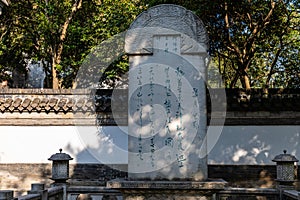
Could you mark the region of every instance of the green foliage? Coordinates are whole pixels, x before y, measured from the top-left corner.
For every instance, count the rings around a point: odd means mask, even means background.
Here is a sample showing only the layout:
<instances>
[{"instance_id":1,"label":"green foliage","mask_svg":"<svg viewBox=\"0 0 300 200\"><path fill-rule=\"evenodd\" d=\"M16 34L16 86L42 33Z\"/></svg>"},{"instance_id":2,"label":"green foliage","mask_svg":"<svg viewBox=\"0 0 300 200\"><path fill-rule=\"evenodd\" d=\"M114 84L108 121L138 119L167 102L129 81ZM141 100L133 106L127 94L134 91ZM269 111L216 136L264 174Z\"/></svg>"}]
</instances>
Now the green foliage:
<instances>
[{"instance_id":1,"label":"green foliage","mask_svg":"<svg viewBox=\"0 0 300 200\"><path fill-rule=\"evenodd\" d=\"M191 10L200 17L206 26L210 40L210 47L209 52L212 58L208 76L212 79L215 86L220 86L220 80L216 75L220 72L225 87L246 87L247 78L251 87L277 87L300 88L300 55L299 51L300 41L300 33L299 26L300 20L299 5L298 1L292 0L265 1L257 0L222 0L218 1L204 0L149 0L145 1L139 0L95 0L83 1L81 6L72 17L67 29L65 38L61 39L62 30L65 22L70 16L75 0L11 0L11 5L5 8L0 18L0 81L9 78L6 72L16 70L25 71L26 59L42 60L51 64L55 58L60 59L55 67L62 87L72 87L77 72L85 59L94 48L109 38L126 30L136 17L140 13L149 7L163 3L170 3L183 6ZM105 72L101 80L108 78L117 78L128 69L127 57L119 54L119 59L113 62ZM52 78L50 66L46 68L48 83ZM56 58L59 46L62 46L61 58Z\"/></svg>"},{"instance_id":2,"label":"green foliage","mask_svg":"<svg viewBox=\"0 0 300 200\"><path fill-rule=\"evenodd\" d=\"M247 75L251 87L300 87L299 82L299 67L300 63L299 56L299 28L295 28L299 25L299 4L295 1L261 1L257 0L247 1L231 1L225 0L216 2L203 0L197 12L200 17L206 24L210 39L210 52L213 57L213 64L219 68L219 72L222 74L225 87L245 87L243 81L243 75ZM238 78L242 81L238 83L236 78ZM228 22L225 21L227 16Z\"/></svg>"},{"instance_id":3,"label":"green foliage","mask_svg":"<svg viewBox=\"0 0 300 200\"><path fill-rule=\"evenodd\" d=\"M270 87L293 88L299 88L300 68L300 56L299 52L300 32L299 28L300 18L300 14L297 10L295 2L284 2L286 3L279 4L273 16L272 21L267 28L266 33L261 37L265 38L260 43L254 59L252 63L253 64L252 71L256 73L256 78L253 78L253 85L257 87Z\"/></svg>"},{"instance_id":4,"label":"green foliage","mask_svg":"<svg viewBox=\"0 0 300 200\"><path fill-rule=\"evenodd\" d=\"M231 0L222 0L218 1L204 0L189 1L173 0L155 0L147 2L152 6L162 3L171 3L183 6L195 12L206 26L210 40L210 48L209 52L212 57L211 65L207 76L211 79L211 83L216 86L219 80L213 80L218 71L222 76L225 87L245 87L245 77L249 78L249 83L251 87L286 87L290 88L300 87L299 81L300 77L299 69L300 64L299 53L299 39L300 35L299 24L300 13L299 12L300 6L298 1L290 0L269 1L253 0L243 0L239 1Z\"/></svg>"},{"instance_id":5,"label":"green foliage","mask_svg":"<svg viewBox=\"0 0 300 200\"><path fill-rule=\"evenodd\" d=\"M57 59L59 44L63 47L61 58L55 67L62 87L72 87L73 81L80 66L93 47L98 45L103 41L112 36L126 30L137 15L146 8L141 1L119 0L121 1L105 0L101 1L97 0L83 1L80 9L72 16L72 20L68 26L65 39L61 39L63 26L70 16L75 0L65 0L61 1L51 0L12 0L10 5L0 18L1 27L0 58L0 70L4 69L11 71L14 69L20 69L25 70L25 59L43 60L53 64L53 60ZM108 73L115 74L118 70L123 71L125 64L118 64ZM52 80L51 67L46 68L48 80Z\"/></svg>"},{"instance_id":6,"label":"green foliage","mask_svg":"<svg viewBox=\"0 0 300 200\"><path fill-rule=\"evenodd\" d=\"M138 14L144 10L147 6L143 6L141 2L137 1L122 0L122 1L105 0L100 2L95 0L91 2L83 2L83 7L77 14L73 22L69 28L70 32L67 40L62 62L64 67L63 70L63 83L64 87L71 87L77 72L83 61L95 46L99 45L104 41L113 36L126 30ZM126 59L124 61L123 59L113 62L104 74L101 80L108 78L119 77L123 73L128 70L128 63Z\"/></svg>"}]
</instances>

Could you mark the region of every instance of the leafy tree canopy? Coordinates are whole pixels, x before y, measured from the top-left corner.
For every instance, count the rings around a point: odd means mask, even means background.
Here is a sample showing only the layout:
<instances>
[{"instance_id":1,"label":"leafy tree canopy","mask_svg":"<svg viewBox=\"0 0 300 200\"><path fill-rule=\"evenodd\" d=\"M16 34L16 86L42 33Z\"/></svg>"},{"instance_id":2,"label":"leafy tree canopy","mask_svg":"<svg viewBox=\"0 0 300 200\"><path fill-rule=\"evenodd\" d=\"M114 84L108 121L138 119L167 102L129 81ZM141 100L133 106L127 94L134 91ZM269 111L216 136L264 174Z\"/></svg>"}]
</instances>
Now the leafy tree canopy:
<instances>
[{"instance_id":1,"label":"leafy tree canopy","mask_svg":"<svg viewBox=\"0 0 300 200\"><path fill-rule=\"evenodd\" d=\"M98 45L103 41L112 36L127 29L136 16L146 8L139 0L132 1L128 0L113 1L115 0L92 0L88 1L80 0L65 0L61 1L51 0L11 0L11 4L6 9L0 19L1 26L0 55L0 71L17 69L25 72L26 63L24 61L27 59L41 60L49 64L46 69L49 87L57 88L62 87L72 87L73 81L78 69L85 58L89 53L93 47Z\"/></svg>"},{"instance_id":2,"label":"leafy tree canopy","mask_svg":"<svg viewBox=\"0 0 300 200\"><path fill-rule=\"evenodd\" d=\"M218 1L204 0L137 0L133 1L127 0L114 1L110 0L65 0L61 1L47 0L11 0L11 5L5 9L0 19L1 26L0 33L0 79L5 79L9 76L4 72L16 69L24 72L26 59L42 60L49 64L47 68L48 85L55 88L62 87L72 87L75 77L80 66L93 47L114 35L126 30L138 14L148 7L163 3L171 3L181 5L195 12L205 24L210 38L210 53L212 62L209 67L208 76L212 87L218 87L221 81L227 88L242 87L248 89L255 87L262 87L266 88L273 87L300 88L300 55L299 51L300 41L300 5L298 1L292 0L271 0L267 1L257 0L222 0ZM129 69L125 57L121 57L121 62L115 62L106 73L107 77L115 77ZM217 79L215 75L222 74L222 80Z\"/></svg>"},{"instance_id":3,"label":"leafy tree canopy","mask_svg":"<svg viewBox=\"0 0 300 200\"><path fill-rule=\"evenodd\" d=\"M212 60L208 75L213 86L219 85L215 75L217 73L222 74L222 81L226 87L230 88L237 87L243 87L247 89L254 87L262 87L266 88L273 87L299 88L300 70L300 56L299 52L300 32L299 26L300 20L300 6L299 1L291 0L272 0L268 1L256 0L244 0L240 1L230 0L211 1L207 0L184 1L178 0L157 0L149 2L152 5L163 3L172 3L181 5L195 12L206 25L210 40L210 53Z\"/></svg>"}]
</instances>

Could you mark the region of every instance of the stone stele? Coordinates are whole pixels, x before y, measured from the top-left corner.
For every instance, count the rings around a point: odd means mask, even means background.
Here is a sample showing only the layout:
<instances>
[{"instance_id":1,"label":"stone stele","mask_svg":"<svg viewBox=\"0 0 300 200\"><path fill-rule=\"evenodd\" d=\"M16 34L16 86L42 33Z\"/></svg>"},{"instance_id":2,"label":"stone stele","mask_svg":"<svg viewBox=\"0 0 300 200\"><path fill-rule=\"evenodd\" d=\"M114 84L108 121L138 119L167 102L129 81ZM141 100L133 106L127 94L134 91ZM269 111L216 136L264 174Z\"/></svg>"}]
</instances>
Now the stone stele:
<instances>
[{"instance_id":1,"label":"stone stele","mask_svg":"<svg viewBox=\"0 0 300 200\"><path fill-rule=\"evenodd\" d=\"M128 107L128 180L115 180L107 183L109 187L121 189L125 199L152 199L178 199L210 199L212 192L223 187L224 183L207 182L207 178L206 121L206 91L205 84L206 64L208 45L208 37L202 21L190 11L180 6L167 4L153 7L139 15L132 24L126 35L125 42L125 50L129 56L129 84ZM158 190L163 189L163 194Z\"/></svg>"},{"instance_id":2,"label":"stone stele","mask_svg":"<svg viewBox=\"0 0 300 200\"><path fill-rule=\"evenodd\" d=\"M206 143L205 139L206 129L206 114L205 75L205 59L207 55L207 39L206 32L201 21L191 12L179 6L171 5L162 5L151 8L142 14L134 21L126 35L125 49L129 56L130 67L129 74L129 117L128 121L129 137L129 156L128 167L130 179L171 180L185 179L192 180L205 180L207 176Z\"/></svg>"}]
</instances>

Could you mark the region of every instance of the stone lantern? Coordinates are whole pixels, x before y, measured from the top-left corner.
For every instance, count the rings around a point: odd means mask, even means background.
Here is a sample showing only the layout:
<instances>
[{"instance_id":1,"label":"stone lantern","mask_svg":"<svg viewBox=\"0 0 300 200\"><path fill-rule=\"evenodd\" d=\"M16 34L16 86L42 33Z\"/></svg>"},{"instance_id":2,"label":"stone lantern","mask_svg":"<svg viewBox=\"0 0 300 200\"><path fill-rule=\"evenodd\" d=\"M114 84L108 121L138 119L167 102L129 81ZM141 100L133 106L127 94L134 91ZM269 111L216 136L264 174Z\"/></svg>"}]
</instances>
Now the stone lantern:
<instances>
[{"instance_id":1,"label":"stone lantern","mask_svg":"<svg viewBox=\"0 0 300 200\"><path fill-rule=\"evenodd\" d=\"M50 160L53 162L52 165L52 178L50 178L56 182L54 183L66 183L66 180L69 179L69 160L72 160L71 156L69 154L63 153L62 154L62 149L59 149L60 153L53 154L48 160Z\"/></svg>"},{"instance_id":2,"label":"stone lantern","mask_svg":"<svg viewBox=\"0 0 300 200\"><path fill-rule=\"evenodd\" d=\"M296 167L295 163L298 162L298 159L294 156L290 154L287 154L287 152L285 149L282 154L275 156L275 158L271 161L276 162L277 176L276 182L277 180L280 186L281 185L292 186L295 181L296 173Z\"/></svg>"}]
</instances>

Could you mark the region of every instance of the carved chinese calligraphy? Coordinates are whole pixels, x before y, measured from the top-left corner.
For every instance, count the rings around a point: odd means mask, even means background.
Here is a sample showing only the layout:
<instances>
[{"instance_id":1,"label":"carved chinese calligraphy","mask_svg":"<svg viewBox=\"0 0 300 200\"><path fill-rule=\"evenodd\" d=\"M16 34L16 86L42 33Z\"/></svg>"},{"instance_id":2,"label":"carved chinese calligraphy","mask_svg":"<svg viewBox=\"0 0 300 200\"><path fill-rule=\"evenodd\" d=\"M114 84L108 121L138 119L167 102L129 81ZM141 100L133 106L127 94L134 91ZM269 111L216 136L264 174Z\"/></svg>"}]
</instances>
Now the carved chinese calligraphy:
<instances>
[{"instance_id":1,"label":"carved chinese calligraphy","mask_svg":"<svg viewBox=\"0 0 300 200\"><path fill-rule=\"evenodd\" d=\"M129 151L128 170L130 179L151 179L155 180L164 179L170 180L175 179L181 179L202 180L207 178L206 151L206 118L205 67L204 60L207 55L207 36L201 21L189 11L179 6L169 5L165 5L152 8L138 17L127 34L125 48L129 56L130 67L129 76L129 116L128 122L129 138L128 143Z\"/></svg>"}]
</instances>

